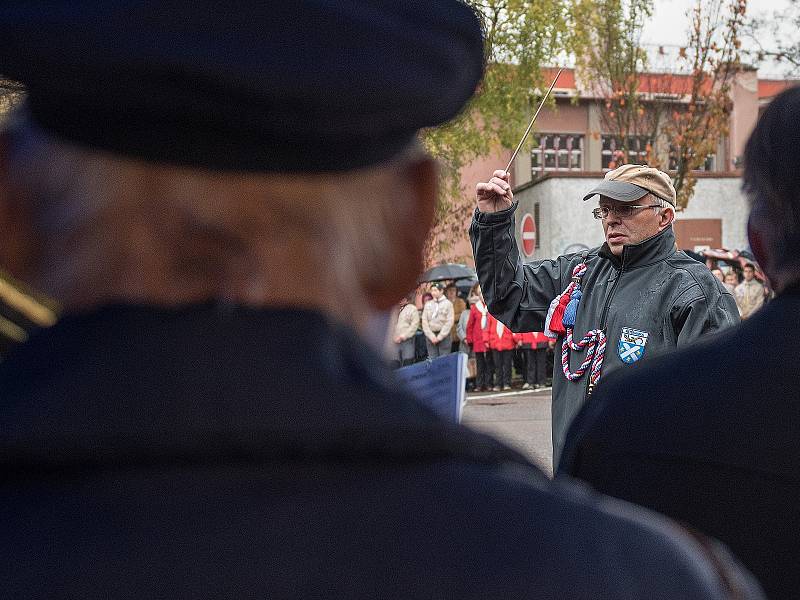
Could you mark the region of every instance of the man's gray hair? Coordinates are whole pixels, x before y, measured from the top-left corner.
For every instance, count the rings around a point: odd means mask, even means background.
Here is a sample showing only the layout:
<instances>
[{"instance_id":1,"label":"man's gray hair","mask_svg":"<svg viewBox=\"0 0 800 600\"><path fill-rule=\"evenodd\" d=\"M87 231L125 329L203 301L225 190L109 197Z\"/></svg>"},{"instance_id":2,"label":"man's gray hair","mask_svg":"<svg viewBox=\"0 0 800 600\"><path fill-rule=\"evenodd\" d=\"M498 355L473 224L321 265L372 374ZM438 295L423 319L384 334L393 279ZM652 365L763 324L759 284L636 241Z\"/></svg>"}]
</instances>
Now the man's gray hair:
<instances>
[{"instance_id":1,"label":"man's gray hair","mask_svg":"<svg viewBox=\"0 0 800 600\"><path fill-rule=\"evenodd\" d=\"M165 232L165 243L171 243L177 265L182 252L191 252L191 242L207 233L215 241L213 256L221 262L238 250L236 243L226 245L225 240L276 247L292 247L329 290L329 303L351 306L353 311L364 310L364 290L381 286L388 274L390 240L403 235L413 203L392 177L406 163L424 155L417 142L383 165L342 174L253 174L225 173L146 162L62 141L39 127L23 109L6 126L8 141L8 173L10 180L29 196L35 227L45 236L97 237L95 246L114 250L118 244L105 224L119 224L124 207L150 207L155 231L172 224L158 221L164 213L184 227ZM252 283L255 289L283 276L274 267ZM65 270L63 278L78 276Z\"/></svg>"},{"instance_id":2,"label":"man's gray hair","mask_svg":"<svg viewBox=\"0 0 800 600\"><path fill-rule=\"evenodd\" d=\"M657 215L661 210L666 209L671 210L674 215L675 211L675 207L670 203L649 192L644 198L646 200L651 204L656 206L653 210Z\"/></svg>"}]
</instances>

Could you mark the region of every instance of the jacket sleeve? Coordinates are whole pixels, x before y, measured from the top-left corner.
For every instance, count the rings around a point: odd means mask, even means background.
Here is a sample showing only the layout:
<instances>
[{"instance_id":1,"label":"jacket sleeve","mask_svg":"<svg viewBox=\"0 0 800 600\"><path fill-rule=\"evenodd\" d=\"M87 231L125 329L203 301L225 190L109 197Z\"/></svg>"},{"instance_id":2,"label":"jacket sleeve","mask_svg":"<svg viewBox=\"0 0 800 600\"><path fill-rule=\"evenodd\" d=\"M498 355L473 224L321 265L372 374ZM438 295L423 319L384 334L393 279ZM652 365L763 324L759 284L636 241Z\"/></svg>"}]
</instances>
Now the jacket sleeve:
<instances>
[{"instance_id":1,"label":"jacket sleeve","mask_svg":"<svg viewBox=\"0 0 800 600\"><path fill-rule=\"evenodd\" d=\"M469 231L478 275L489 312L513 331L542 331L550 303L567 285L571 276L570 256L563 256L553 260L546 260L523 264L517 246L514 234L515 221L514 214L517 204L516 200L509 209L492 213L482 213L476 209Z\"/></svg>"},{"instance_id":2,"label":"jacket sleeve","mask_svg":"<svg viewBox=\"0 0 800 600\"><path fill-rule=\"evenodd\" d=\"M697 340L705 334L720 330L739 323L740 319L736 303L732 296L727 293L716 294L710 298L700 295L688 300L673 311L672 320L677 342L677 347L683 347Z\"/></svg>"}]
</instances>

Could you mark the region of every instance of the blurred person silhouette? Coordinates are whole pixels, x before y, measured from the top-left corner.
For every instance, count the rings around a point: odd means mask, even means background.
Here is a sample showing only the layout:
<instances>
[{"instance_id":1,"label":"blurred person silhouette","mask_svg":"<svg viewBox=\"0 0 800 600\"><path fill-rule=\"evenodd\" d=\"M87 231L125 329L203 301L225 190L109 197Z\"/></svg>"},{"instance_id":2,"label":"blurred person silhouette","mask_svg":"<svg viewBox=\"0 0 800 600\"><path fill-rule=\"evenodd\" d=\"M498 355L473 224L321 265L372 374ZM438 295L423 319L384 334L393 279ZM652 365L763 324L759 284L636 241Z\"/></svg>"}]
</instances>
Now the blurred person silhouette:
<instances>
[{"instance_id":1,"label":"blurred person silhouette","mask_svg":"<svg viewBox=\"0 0 800 600\"><path fill-rule=\"evenodd\" d=\"M27 103L0 135L0 262L13 276L56 299L64 309L59 322L34 334L0 363L0 459L3 473L2 590L6 598L525 598L727 598L740 586L748 599L760 597L747 575L716 550L709 552L673 524L651 513L551 480L517 453L491 438L438 418L409 395L365 342L388 332L370 329L417 280L437 201L437 166L416 141L418 130L448 121L463 108L480 82L485 56L480 22L474 11L456 0L269 3L243 2L228 10L213 2L49 2L45 11L36 3L7 0L0 5L0 61L4 75L26 83Z\"/></svg>"},{"instance_id":2,"label":"blurred person silhouette","mask_svg":"<svg viewBox=\"0 0 800 600\"><path fill-rule=\"evenodd\" d=\"M443 292L445 287L442 283L434 282L430 288L431 300L425 303L422 313L422 328L426 336L428 357L431 359L450 354L452 349L452 331L454 323L454 316L453 305Z\"/></svg>"},{"instance_id":3,"label":"blurred person silhouette","mask_svg":"<svg viewBox=\"0 0 800 600\"><path fill-rule=\"evenodd\" d=\"M755 311L759 309L764 305L765 295L765 286L755 279L755 266L751 263L746 263L743 268L743 281L736 286L734 295L742 318L743 320L751 317Z\"/></svg>"},{"instance_id":4,"label":"blurred person silhouette","mask_svg":"<svg viewBox=\"0 0 800 600\"><path fill-rule=\"evenodd\" d=\"M445 291L445 295L453 306L453 310L454 322L451 331L451 352L459 351L459 346L461 339L458 333L458 324L462 313L468 309L467 304L464 299L458 295L458 289L456 285L451 283L446 286Z\"/></svg>"},{"instance_id":5,"label":"blurred person silhouette","mask_svg":"<svg viewBox=\"0 0 800 600\"><path fill-rule=\"evenodd\" d=\"M475 283L470 290L470 307L466 330L466 340L474 352L476 360L476 381L475 385L476 391L486 392L492 390L494 377L494 369L490 350L487 346L488 311L483 298L479 283Z\"/></svg>"},{"instance_id":6,"label":"blurred person silhouette","mask_svg":"<svg viewBox=\"0 0 800 600\"><path fill-rule=\"evenodd\" d=\"M393 358L396 367L407 366L414 363L415 357L415 352L414 339L420 323L420 317L415 305L416 292L411 292L399 301L399 311L393 334L394 354Z\"/></svg>"},{"instance_id":7,"label":"blurred person silhouette","mask_svg":"<svg viewBox=\"0 0 800 600\"><path fill-rule=\"evenodd\" d=\"M739 277L735 270L732 268L727 271L724 277L724 281L723 286L735 297L735 289L739 283ZM737 306L738 309L738 303Z\"/></svg>"},{"instance_id":8,"label":"blurred person silhouette","mask_svg":"<svg viewBox=\"0 0 800 600\"><path fill-rule=\"evenodd\" d=\"M549 339L543 332L527 332L516 335L517 344L523 355L524 375L524 380L523 389L538 389L545 386Z\"/></svg>"},{"instance_id":9,"label":"blurred person silhouette","mask_svg":"<svg viewBox=\"0 0 800 600\"><path fill-rule=\"evenodd\" d=\"M516 341L513 332L493 316L489 314L487 326L487 347L491 351L494 368L495 380L493 391L506 391L511 389L512 369L512 362Z\"/></svg>"}]
</instances>

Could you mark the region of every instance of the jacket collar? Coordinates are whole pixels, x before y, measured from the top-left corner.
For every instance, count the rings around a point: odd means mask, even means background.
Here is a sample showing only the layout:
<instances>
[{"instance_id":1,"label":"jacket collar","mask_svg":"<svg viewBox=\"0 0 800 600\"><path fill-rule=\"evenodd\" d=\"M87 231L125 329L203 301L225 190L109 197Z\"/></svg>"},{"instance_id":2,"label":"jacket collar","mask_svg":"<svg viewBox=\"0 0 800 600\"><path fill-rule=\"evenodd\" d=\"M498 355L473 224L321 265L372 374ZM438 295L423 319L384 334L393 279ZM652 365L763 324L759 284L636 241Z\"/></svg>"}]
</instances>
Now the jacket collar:
<instances>
[{"instance_id":1,"label":"jacket collar","mask_svg":"<svg viewBox=\"0 0 800 600\"><path fill-rule=\"evenodd\" d=\"M138 306L110 306L85 315L65 317L53 327L38 332L0 365L0 467L17 470L128 463L295 459L320 457L356 460L388 455L396 459L457 456L484 462L527 462L516 453L487 437L442 421L400 387L391 372L355 334L315 312L296 310L257 310L238 306L209 304L169 310Z\"/></svg>"},{"instance_id":2,"label":"jacket collar","mask_svg":"<svg viewBox=\"0 0 800 600\"><path fill-rule=\"evenodd\" d=\"M646 266L664 260L676 252L676 243L673 229L671 225L659 233L637 244L624 245L622 256L618 257L611 252L607 243L603 244L598 252L599 257L608 259L618 269L623 268L628 269L641 266Z\"/></svg>"}]
</instances>

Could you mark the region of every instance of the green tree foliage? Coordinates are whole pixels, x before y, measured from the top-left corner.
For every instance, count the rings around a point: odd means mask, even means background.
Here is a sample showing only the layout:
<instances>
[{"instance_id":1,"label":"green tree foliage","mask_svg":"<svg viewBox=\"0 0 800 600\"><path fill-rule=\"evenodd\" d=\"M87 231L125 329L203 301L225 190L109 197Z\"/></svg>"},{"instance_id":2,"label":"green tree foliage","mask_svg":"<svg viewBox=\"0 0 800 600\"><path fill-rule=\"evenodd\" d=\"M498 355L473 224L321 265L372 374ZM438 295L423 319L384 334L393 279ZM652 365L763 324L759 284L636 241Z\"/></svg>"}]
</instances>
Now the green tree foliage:
<instances>
[{"instance_id":1,"label":"green tree foliage","mask_svg":"<svg viewBox=\"0 0 800 600\"><path fill-rule=\"evenodd\" d=\"M512 148L516 146L541 95L549 83L542 81L541 67L556 62L557 57L564 55L567 47L568 13L568 0L468 0L483 22L486 45L486 73L477 93L462 115L446 125L423 133L423 143L440 162L442 169L441 190L433 233L430 238L427 253L429 260L445 258L464 258L449 255L453 240L464 237L464 220L475 200L461 187L460 170L479 156L484 156L501 147Z\"/></svg>"}]
</instances>

